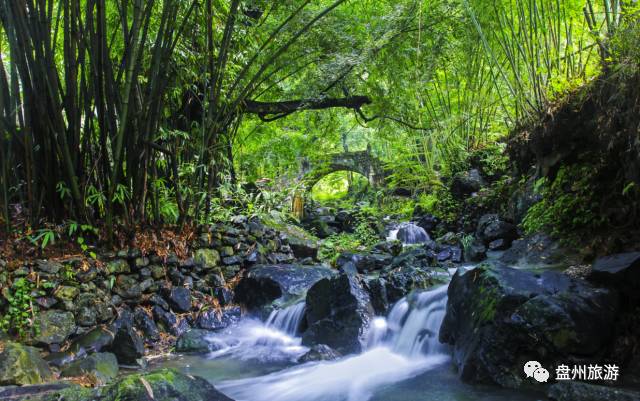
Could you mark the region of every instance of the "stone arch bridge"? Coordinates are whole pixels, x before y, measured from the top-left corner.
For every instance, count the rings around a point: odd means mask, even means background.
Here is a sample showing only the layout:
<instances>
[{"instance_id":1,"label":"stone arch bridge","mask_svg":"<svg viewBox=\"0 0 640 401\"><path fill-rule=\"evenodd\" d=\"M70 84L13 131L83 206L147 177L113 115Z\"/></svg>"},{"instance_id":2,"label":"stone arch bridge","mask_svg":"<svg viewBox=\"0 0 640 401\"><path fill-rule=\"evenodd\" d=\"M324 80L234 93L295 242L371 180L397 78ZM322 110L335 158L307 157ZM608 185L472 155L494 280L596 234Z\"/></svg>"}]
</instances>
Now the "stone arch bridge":
<instances>
[{"instance_id":1,"label":"stone arch bridge","mask_svg":"<svg viewBox=\"0 0 640 401\"><path fill-rule=\"evenodd\" d=\"M298 180L303 183L306 190L310 190L315 184L325 176L338 171L348 171L360 174L368 179L369 183L373 186L383 186L388 175L384 168L382 161L367 151L347 152L330 154L325 157L315 160L310 160L307 158L302 159Z\"/></svg>"}]
</instances>

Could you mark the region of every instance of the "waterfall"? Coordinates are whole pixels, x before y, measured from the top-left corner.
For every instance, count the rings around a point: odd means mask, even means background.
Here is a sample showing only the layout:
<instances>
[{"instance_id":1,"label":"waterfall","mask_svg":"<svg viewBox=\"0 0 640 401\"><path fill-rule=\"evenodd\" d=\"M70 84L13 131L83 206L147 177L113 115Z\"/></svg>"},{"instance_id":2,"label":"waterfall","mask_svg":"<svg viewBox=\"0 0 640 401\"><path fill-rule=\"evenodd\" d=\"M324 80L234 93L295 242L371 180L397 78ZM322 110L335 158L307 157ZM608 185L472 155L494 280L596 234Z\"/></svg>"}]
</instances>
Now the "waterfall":
<instances>
[{"instance_id":1,"label":"waterfall","mask_svg":"<svg viewBox=\"0 0 640 401\"><path fill-rule=\"evenodd\" d=\"M402 223L395 229L389 232L387 239L389 241L399 240L405 245L419 244L428 242L430 238L427 232L422 228L413 223Z\"/></svg>"},{"instance_id":2,"label":"waterfall","mask_svg":"<svg viewBox=\"0 0 640 401\"><path fill-rule=\"evenodd\" d=\"M297 333L303 318L306 307L305 302L299 302L299 303L285 308L272 311L266 322L266 327L274 328L283 332L291 336L295 336Z\"/></svg>"},{"instance_id":3,"label":"waterfall","mask_svg":"<svg viewBox=\"0 0 640 401\"><path fill-rule=\"evenodd\" d=\"M397 321L387 325L392 328L399 327L401 328L392 332L391 346L395 352L411 357L416 357L422 354L429 355L442 354L446 353L446 347L439 342L439 331L445 316L447 299L447 286L443 286L434 290L420 293L416 295L413 308L407 308L404 304L409 302L405 299L398 302L391 311L389 318ZM408 311L403 313L404 309ZM400 323L404 320L404 324Z\"/></svg>"},{"instance_id":4,"label":"waterfall","mask_svg":"<svg viewBox=\"0 0 640 401\"><path fill-rule=\"evenodd\" d=\"M370 328L367 341L367 349L372 349L381 346L385 346L397 353L412 358L416 358L425 355L446 354L446 347L439 342L438 338L439 330L445 315L447 299L447 286L443 286L436 289L416 294L410 299L406 297L398 301L391 310L387 318L378 317L374 319Z\"/></svg>"},{"instance_id":5,"label":"waterfall","mask_svg":"<svg viewBox=\"0 0 640 401\"><path fill-rule=\"evenodd\" d=\"M259 377L227 381L217 384L218 388L237 401L365 401L371 398L378 388L408 379L440 366L449 360L446 348L438 342L439 329L444 317L447 299L447 285L432 290L414 294L402 299L395 304L387 317L377 317L372 320L368 335L366 351L361 354L348 356L337 361L323 362L311 362ZM298 304L289 308L275 312L269 318L267 326L277 324L288 330L299 327L292 322L304 313L304 304Z\"/></svg>"}]
</instances>

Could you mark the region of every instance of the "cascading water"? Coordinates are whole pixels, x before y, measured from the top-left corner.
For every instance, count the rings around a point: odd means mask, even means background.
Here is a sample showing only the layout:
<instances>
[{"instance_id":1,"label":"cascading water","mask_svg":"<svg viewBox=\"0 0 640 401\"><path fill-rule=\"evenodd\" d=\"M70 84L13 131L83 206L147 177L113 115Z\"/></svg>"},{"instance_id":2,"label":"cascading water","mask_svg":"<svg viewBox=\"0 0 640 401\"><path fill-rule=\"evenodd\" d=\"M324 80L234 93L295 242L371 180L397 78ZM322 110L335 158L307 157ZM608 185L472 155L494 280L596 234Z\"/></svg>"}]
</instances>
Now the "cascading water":
<instances>
[{"instance_id":1,"label":"cascading water","mask_svg":"<svg viewBox=\"0 0 640 401\"><path fill-rule=\"evenodd\" d=\"M272 327L284 332L289 335L294 336L296 335L301 323L306 307L305 302L301 302L283 309L277 309L272 311L266 323L266 327Z\"/></svg>"},{"instance_id":2,"label":"cascading water","mask_svg":"<svg viewBox=\"0 0 640 401\"><path fill-rule=\"evenodd\" d=\"M443 286L434 290L421 293L401 300L392 308L387 319L380 317L373 319L370 330L367 349L364 353L330 362L310 363L294 367L260 377L223 382L218 384L219 388L237 401L336 401L340 400L353 401L364 401L369 399L377 388L407 379L440 365L450 359L445 348L438 342L439 329L445 313L447 287Z\"/></svg>"},{"instance_id":3,"label":"cascading water","mask_svg":"<svg viewBox=\"0 0 640 401\"><path fill-rule=\"evenodd\" d=\"M273 310L265 323L252 319L246 319L224 331L213 335L207 339L218 349L209 354L209 358L232 357L244 360L255 360L263 362L279 362L286 361L293 362L308 349L301 346L301 339L295 336L304 316L305 306L304 301L282 309Z\"/></svg>"},{"instance_id":4,"label":"cascading water","mask_svg":"<svg viewBox=\"0 0 640 401\"><path fill-rule=\"evenodd\" d=\"M427 232L422 228L413 223L406 222L401 224L395 229L390 231L387 240L392 241L399 240L405 245L419 244L428 242L430 238Z\"/></svg>"}]
</instances>

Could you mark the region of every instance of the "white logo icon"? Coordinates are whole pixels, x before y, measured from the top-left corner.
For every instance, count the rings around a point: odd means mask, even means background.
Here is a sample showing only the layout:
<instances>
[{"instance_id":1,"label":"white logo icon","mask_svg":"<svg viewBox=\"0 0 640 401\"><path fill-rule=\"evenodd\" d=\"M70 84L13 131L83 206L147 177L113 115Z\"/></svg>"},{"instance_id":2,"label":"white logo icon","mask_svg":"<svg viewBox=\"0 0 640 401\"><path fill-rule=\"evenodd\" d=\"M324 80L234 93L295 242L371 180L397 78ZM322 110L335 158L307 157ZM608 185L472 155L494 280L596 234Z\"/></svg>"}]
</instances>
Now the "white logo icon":
<instances>
[{"instance_id":1,"label":"white logo icon","mask_svg":"<svg viewBox=\"0 0 640 401\"><path fill-rule=\"evenodd\" d=\"M550 375L548 371L544 368L538 368L534 373L534 379L540 383L547 382L549 378Z\"/></svg>"},{"instance_id":2,"label":"white logo icon","mask_svg":"<svg viewBox=\"0 0 640 401\"><path fill-rule=\"evenodd\" d=\"M541 383L543 382L547 382L550 376L548 371L544 368L542 366L539 362L535 361L528 361L524 366L524 371L527 377L528 378L533 377L537 381Z\"/></svg>"}]
</instances>

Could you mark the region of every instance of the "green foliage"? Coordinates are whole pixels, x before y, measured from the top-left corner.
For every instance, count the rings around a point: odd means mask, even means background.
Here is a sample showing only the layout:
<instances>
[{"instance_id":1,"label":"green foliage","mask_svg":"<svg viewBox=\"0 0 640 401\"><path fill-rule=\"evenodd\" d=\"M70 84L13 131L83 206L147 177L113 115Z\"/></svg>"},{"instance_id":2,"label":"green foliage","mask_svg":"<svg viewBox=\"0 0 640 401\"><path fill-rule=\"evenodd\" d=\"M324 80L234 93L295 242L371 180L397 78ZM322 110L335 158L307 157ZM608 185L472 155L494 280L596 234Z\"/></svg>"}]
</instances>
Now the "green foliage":
<instances>
[{"instance_id":1,"label":"green foliage","mask_svg":"<svg viewBox=\"0 0 640 401\"><path fill-rule=\"evenodd\" d=\"M32 244L44 250L48 245L55 243L56 234L54 230L50 228L37 229L34 235L27 235L27 237Z\"/></svg>"},{"instance_id":2,"label":"green foliage","mask_svg":"<svg viewBox=\"0 0 640 401\"><path fill-rule=\"evenodd\" d=\"M365 215L361 213L356 216L357 222L353 233L345 233L335 234L323 240L320 245L318 256L320 260L334 264L340 254L344 252L351 252L366 251L380 241L378 236Z\"/></svg>"},{"instance_id":3,"label":"green foliage","mask_svg":"<svg viewBox=\"0 0 640 401\"><path fill-rule=\"evenodd\" d=\"M37 307L33 305L33 298L32 294L34 290L34 284L25 278L19 278L14 281L12 285L4 294L9 304L5 314L0 317L0 330L7 332L15 333L19 338L24 338L32 333L33 319L37 311Z\"/></svg>"},{"instance_id":4,"label":"green foliage","mask_svg":"<svg viewBox=\"0 0 640 401\"><path fill-rule=\"evenodd\" d=\"M578 239L582 235L593 233L608 224L607 217L600 212L600 204L598 192L594 185L596 171L592 165L575 165L561 167L554 179L541 178L535 184L535 191L542 196L542 200L531 207L528 211L522 223L523 227L528 234L545 231L559 238L565 238L569 241Z\"/></svg>"}]
</instances>

